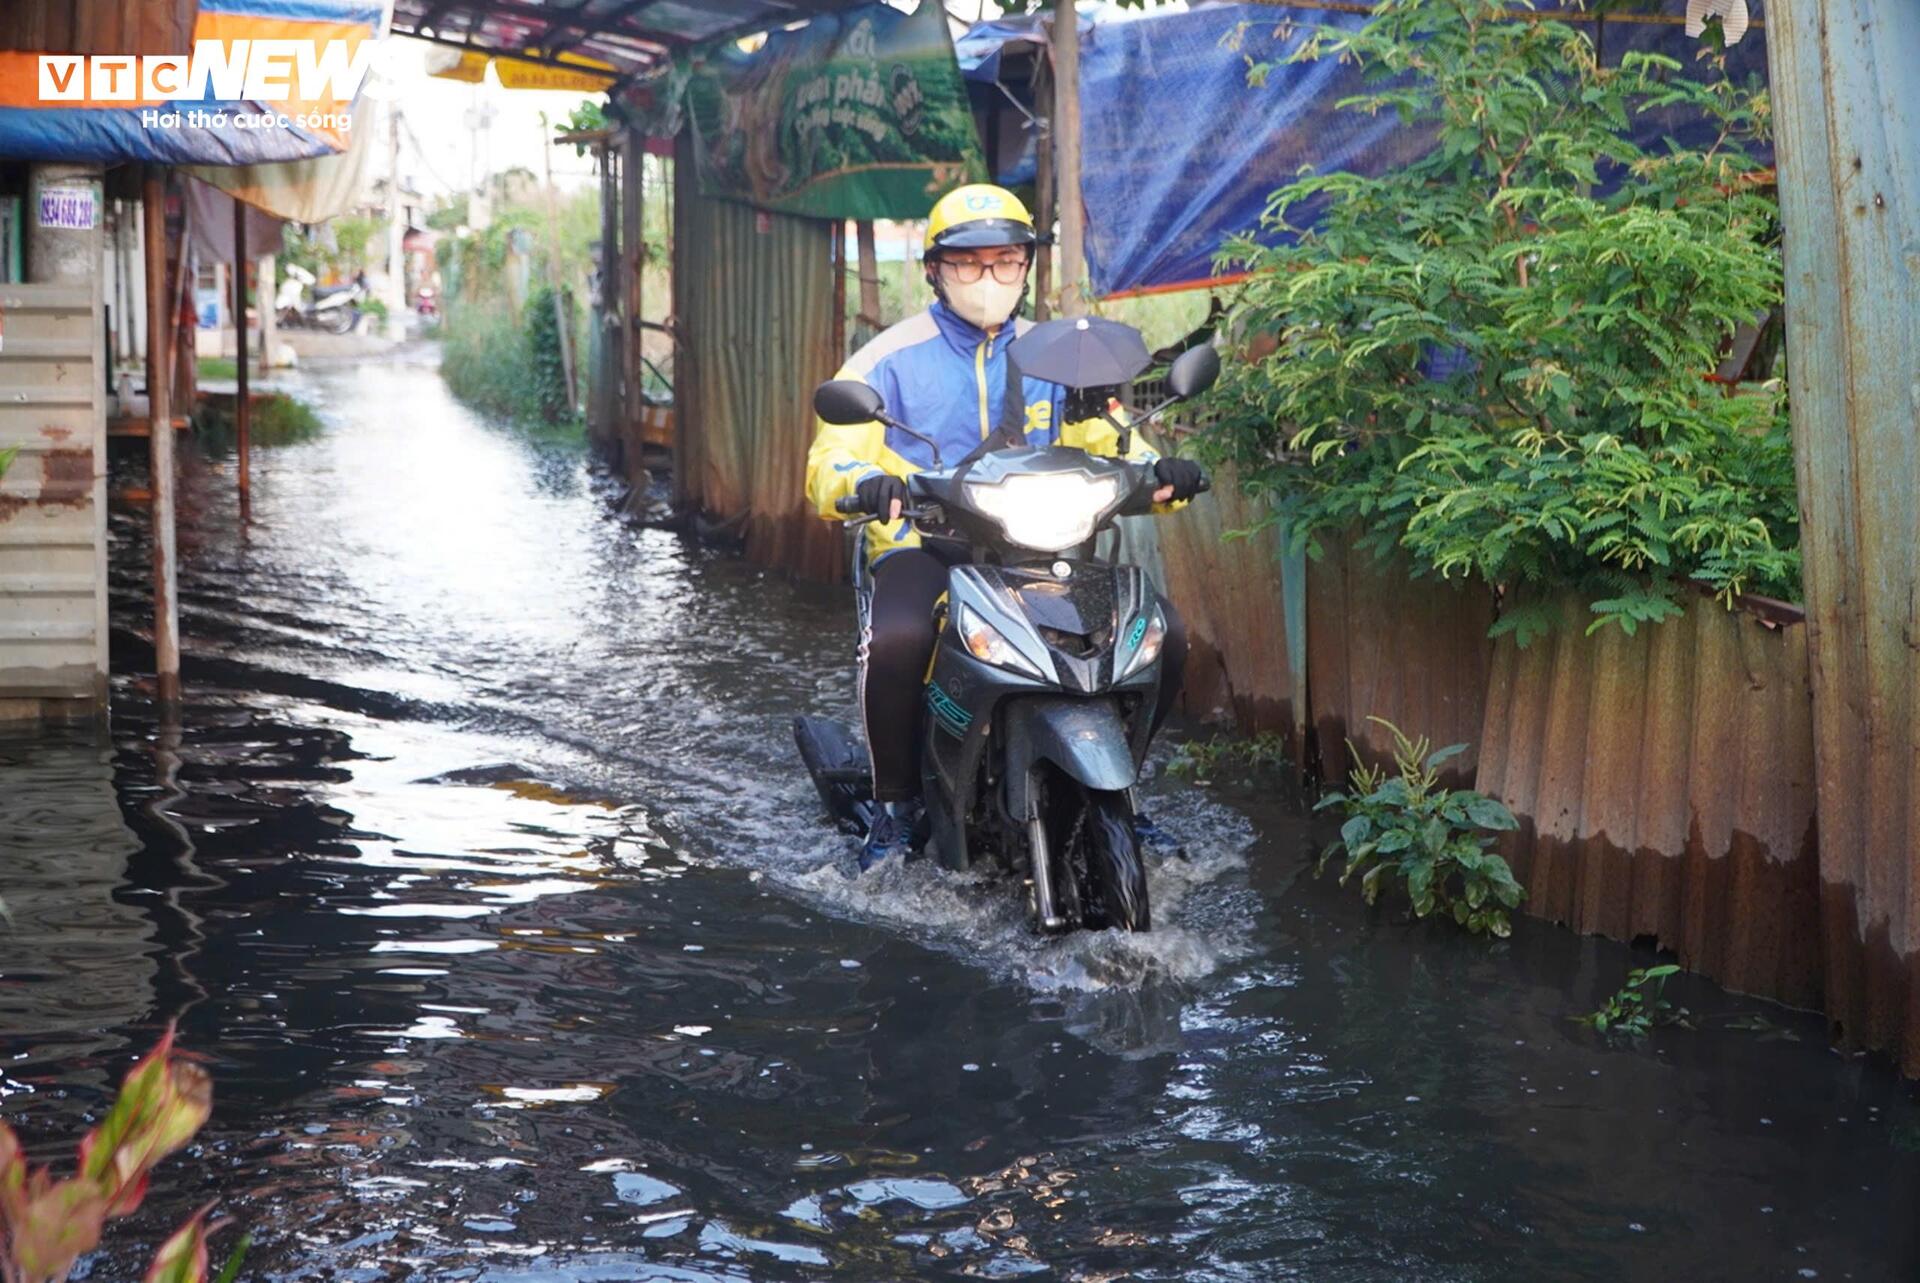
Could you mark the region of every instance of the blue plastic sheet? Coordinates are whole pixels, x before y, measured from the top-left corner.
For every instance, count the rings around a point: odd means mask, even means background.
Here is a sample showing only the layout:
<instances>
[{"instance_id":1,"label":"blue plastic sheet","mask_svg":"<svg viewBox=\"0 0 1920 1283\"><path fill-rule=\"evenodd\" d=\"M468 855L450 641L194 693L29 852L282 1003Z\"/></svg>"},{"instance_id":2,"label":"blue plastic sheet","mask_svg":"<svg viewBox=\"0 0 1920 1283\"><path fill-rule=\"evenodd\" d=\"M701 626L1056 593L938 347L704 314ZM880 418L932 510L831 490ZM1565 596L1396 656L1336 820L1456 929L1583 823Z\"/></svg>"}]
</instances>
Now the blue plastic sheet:
<instances>
[{"instance_id":1,"label":"blue plastic sheet","mask_svg":"<svg viewBox=\"0 0 1920 1283\"><path fill-rule=\"evenodd\" d=\"M1096 25L1082 52L1083 174L1090 286L1099 296L1205 284L1215 277L1214 256L1234 235L1251 234L1270 244L1280 238L1260 225L1269 196L1308 168L1378 174L1415 159L1430 145L1431 132L1403 127L1396 118L1337 110L1335 103L1366 88L1358 69L1329 60L1287 65L1283 60L1317 27L1358 28L1366 16L1304 7L1245 4ZM1676 25L1612 21L1603 28L1602 55L1611 64L1630 49L1658 51L1691 66L1701 47ZM1671 110L1637 119L1635 133L1644 146L1670 135L1690 144L1701 141L1705 124ZM1766 72L1764 33L1755 28L1733 52L1729 67L1736 79ZM1249 63L1271 63L1271 71L1259 88L1248 84Z\"/></svg>"}]
</instances>

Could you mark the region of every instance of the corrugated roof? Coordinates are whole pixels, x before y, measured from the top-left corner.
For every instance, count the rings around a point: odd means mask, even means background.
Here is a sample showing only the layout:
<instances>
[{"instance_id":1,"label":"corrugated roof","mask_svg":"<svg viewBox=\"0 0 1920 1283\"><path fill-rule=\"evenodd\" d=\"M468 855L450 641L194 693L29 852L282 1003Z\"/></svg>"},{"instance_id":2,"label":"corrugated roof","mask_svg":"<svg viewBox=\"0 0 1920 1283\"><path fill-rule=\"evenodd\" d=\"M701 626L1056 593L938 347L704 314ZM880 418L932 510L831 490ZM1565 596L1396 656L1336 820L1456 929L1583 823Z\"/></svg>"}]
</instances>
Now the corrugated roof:
<instances>
[{"instance_id":1,"label":"corrugated roof","mask_svg":"<svg viewBox=\"0 0 1920 1283\"><path fill-rule=\"evenodd\" d=\"M863 6L871 0L564 0L395 0L392 31L455 47L553 62L564 56L599 59L626 75L641 75L665 63L677 48L723 38L740 36Z\"/></svg>"}]
</instances>

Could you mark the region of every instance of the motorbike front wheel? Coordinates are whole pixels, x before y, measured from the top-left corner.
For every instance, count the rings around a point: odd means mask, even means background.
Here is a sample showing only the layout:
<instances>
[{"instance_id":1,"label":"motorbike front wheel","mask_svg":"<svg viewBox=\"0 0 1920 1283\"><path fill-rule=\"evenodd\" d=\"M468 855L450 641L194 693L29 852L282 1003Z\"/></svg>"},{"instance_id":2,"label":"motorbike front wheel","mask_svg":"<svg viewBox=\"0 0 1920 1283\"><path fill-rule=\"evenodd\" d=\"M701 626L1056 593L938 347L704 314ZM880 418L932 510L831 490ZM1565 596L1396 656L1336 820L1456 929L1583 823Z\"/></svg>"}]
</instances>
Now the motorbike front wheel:
<instances>
[{"instance_id":1,"label":"motorbike front wheel","mask_svg":"<svg viewBox=\"0 0 1920 1283\"><path fill-rule=\"evenodd\" d=\"M1046 860L1059 926L1039 923L1041 930L1070 929L1103 930L1112 927L1131 932L1145 932L1152 928L1145 868L1135 836L1132 808L1126 792L1091 790L1054 769L1047 769L1043 800L1047 821L1041 826L1046 850L1032 854Z\"/></svg>"},{"instance_id":2,"label":"motorbike front wheel","mask_svg":"<svg viewBox=\"0 0 1920 1283\"><path fill-rule=\"evenodd\" d=\"M354 329L359 317L359 309L349 306L329 310L320 314L323 326L330 334L343 335Z\"/></svg>"}]
</instances>

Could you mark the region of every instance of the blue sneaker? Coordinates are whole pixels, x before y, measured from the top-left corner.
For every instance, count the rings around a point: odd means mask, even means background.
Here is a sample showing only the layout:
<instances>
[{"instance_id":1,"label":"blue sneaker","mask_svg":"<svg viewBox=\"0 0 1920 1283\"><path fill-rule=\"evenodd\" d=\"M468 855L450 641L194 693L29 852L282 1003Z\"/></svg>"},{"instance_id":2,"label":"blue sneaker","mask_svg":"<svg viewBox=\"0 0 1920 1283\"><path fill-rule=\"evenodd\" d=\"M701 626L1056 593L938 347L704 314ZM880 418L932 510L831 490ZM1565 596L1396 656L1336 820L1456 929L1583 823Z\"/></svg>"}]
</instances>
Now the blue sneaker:
<instances>
[{"instance_id":1,"label":"blue sneaker","mask_svg":"<svg viewBox=\"0 0 1920 1283\"><path fill-rule=\"evenodd\" d=\"M905 859L910 852L914 827L910 803L882 803L876 805L867 835L859 854L859 866L862 873L890 858Z\"/></svg>"},{"instance_id":2,"label":"blue sneaker","mask_svg":"<svg viewBox=\"0 0 1920 1283\"><path fill-rule=\"evenodd\" d=\"M1184 844L1156 823L1147 812L1142 811L1135 814L1133 824L1136 843L1142 853L1161 858L1188 859L1188 854Z\"/></svg>"}]
</instances>

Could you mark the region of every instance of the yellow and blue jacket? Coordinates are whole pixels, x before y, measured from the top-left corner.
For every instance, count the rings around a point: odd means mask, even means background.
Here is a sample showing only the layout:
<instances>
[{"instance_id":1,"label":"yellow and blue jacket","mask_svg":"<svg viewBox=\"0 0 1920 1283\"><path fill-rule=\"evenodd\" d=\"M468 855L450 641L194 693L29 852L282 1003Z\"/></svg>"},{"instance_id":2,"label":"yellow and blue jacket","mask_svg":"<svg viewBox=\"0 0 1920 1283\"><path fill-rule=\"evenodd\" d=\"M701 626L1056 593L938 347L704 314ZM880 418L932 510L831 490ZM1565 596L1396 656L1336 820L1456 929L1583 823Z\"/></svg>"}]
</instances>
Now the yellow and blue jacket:
<instances>
[{"instance_id":1,"label":"yellow and blue jacket","mask_svg":"<svg viewBox=\"0 0 1920 1283\"><path fill-rule=\"evenodd\" d=\"M938 303L877 335L850 358L835 377L863 381L879 391L890 415L936 440L948 465L964 457L999 424L1008 385L1005 349L1033 323L1020 319L990 335ZM838 426L819 420L808 458L806 483L809 500L823 519L842 520L835 506L869 476L885 473L903 477L933 467L933 453L923 442L875 422ZM1115 455L1118 442L1115 428L1102 417L1062 425L1065 390L1059 385L1023 376L1020 391L1025 403L1025 427L1028 444L1073 446L1094 454ZM921 542L905 518L889 527L878 521L864 526L869 563ZM1160 457L1136 431L1127 458L1146 463ZM1157 505L1156 513L1184 505Z\"/></svg>"}]
</instances>

